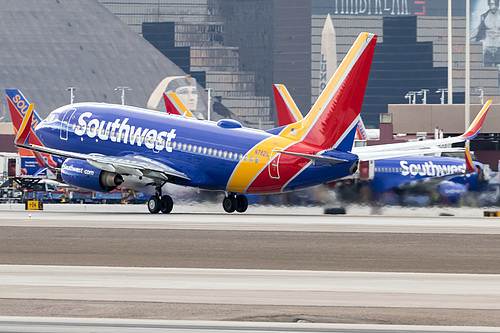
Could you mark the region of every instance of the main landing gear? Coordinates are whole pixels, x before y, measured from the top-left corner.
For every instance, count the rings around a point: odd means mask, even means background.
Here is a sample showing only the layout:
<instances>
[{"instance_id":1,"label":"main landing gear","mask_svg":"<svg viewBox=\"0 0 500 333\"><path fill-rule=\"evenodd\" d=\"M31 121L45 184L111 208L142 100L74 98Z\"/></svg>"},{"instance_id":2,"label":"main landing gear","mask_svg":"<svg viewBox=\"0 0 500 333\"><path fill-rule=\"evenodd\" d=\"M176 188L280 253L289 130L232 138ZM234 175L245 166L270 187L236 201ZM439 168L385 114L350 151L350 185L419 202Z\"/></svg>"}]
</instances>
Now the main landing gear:
<instances>
[{"instance_id":1,"label":"main landing gear","mask_svg":"<svg viewBox=\"0 0 500 333\"><path fill-rule=\"evenodd\" d=\"M161 190L162 185L160 185L156 187L156 194L150 197L147 204L150 213L155 214L159 213L160 211L165 214L167 214L171 212L173 208L173 202L172 198L168 195L162 195Z\"/></svg>"},{"instance_id":2,"label":"main landing gear","mask_svg":"<svg viewBox=\"0 0 500 333\"><path fill-rule=\"evenodd\" d=\"M248 201L246 197L246 196L240 194L236 195L232 193L226 195L222 202L223 208L226 212L231 213L235 211L242 213L246 211L248 207Z\"/></svg>"}]
</instances>

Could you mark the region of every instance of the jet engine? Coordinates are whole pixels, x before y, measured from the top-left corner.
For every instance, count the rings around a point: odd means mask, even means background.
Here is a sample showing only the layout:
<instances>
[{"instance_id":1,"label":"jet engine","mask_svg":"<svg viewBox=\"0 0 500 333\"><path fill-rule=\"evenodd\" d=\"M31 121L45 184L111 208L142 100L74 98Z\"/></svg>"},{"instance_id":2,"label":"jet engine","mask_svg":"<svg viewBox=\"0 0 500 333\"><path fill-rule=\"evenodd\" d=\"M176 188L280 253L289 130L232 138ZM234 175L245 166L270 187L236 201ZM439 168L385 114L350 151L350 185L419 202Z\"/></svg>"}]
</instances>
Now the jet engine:
<instances>
[{"instance_id":1,"label":"jet engine","mask_svg":"<svg viewBox=\"0 0 500 333\"><path fill-rule=\"evenodd\" d=\"M63 181L71 185L97 191L112 191L118 186L123 183L123 177L119 174L101 170L93 166L86 161L77 159L67 159L62 165L62 169L61 173Z\"/></svg>"}]
</instances>

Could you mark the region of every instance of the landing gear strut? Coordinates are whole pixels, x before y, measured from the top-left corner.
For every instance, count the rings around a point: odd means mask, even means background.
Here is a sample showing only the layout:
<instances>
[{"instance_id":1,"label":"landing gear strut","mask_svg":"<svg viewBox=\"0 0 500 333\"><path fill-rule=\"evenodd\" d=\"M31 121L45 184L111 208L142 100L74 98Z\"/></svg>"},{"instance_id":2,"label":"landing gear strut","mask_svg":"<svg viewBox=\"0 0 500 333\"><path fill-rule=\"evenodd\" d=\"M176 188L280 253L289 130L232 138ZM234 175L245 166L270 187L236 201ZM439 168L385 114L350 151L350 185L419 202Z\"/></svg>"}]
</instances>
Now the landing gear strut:
<instances>
[{"instance_id":1,"label":"landing gear strut","mask_svg":"<svg viewBox=\"0 0 500 333\"><path fill-rule=\"evenodd\" d=\"M172 198L168 195L162 195L161 187L166 183L156 186L156 194L150 197L148 201L148 208L150 213L155 214L159 213L160 211L165 214L167 214L171 212L173 208L173 202Z\"/></svg>"},{"instance_id":2,"label":"landing gear strut","mask_svg":"<svg viewBox=\"0 0 500 333\"><path fill-rule=\"evenodd\" d=\"M246 196L240 194L236 195L232 193L231 193L224 197L222 204L224 210L229 213L233 213L235 211L242 213L246 211L248 207L248 201L246 197Z\"/></svg>"}]
</instances>

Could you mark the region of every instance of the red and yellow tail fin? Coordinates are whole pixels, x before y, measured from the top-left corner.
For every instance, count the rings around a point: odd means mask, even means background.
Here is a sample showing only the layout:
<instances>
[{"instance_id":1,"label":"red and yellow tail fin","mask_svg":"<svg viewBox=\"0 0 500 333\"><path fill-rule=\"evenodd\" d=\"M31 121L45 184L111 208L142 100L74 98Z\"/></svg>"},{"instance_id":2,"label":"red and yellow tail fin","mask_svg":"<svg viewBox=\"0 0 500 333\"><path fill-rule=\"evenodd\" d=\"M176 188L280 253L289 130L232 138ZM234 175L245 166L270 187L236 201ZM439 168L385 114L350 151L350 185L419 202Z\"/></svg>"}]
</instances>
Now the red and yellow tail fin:
<instances>
[{"instance_id":1,"label":"red and yellow tail fin","mask_svg":"<svg viewBox=\"0 0 500 333\"><path fill-rule=\"evenodd\" d=\"M273 84L273 92L274 94L279 126L283 126L300 121L303 117L293 99L287 89L283 84Z\"/></svg>"},{"instance_id":2,"label":"red and yellow tail fin","mask_svg":"<svg viewBox=\"0 0 500 333\"><path fill-rule=\"evenodd\" d=\"M195 117L192 113L184 104L178 96L173 92L168 92L163 94L163 96L166 108L167 113L171 114L182 115L191 118L195 118Z\"/></svg>"},{"instance_id":3,"label":"red and yellow tail fin","mask_svg":"<svg viewBox=\"0 0 500 333\"><path fill-rule=\"evenodd\" d=\"M351 150L364 96L376 44L377 36L369 33L361 33L331 79L306 117L299 122L288 126L280 135L290 138L299 140L322 147L326 150L333 148L347 151Z\"/></svg>"},{"instance_id":4,"label":"red and yellow tail fin","mask_svg":"<svg viewBox=\"0 0 500 333\"><path fill-rule=\"evenodd\" d=\"M355 135L356 140L369 140L368 135L366 131L366 126L365 128L364 123L360 117L359 121L356 128L356 137Z\"/></svg>"},{"instance_id":5,"label":"red and yellow tail fin","mask_svg":"<svg viewBox=\"0 0 500 333\"><path fill-rule=\"evenodd\" d=\"M471 172L471 173L476 171L476 170L472 161L472 159L468 148L466 146L465 149L465 163L468 171Z\"/></svg>"},{"instance_id":6,"label":"red and yellow tail fin","mask_svg":"<svg viewBox=\"0 0 500 333\"><path fill-rule=\"evenodd\" d=\"M14 141L16 146L21 145L21 146L26 145L24 146L29 145L29 135L31 131L31 127L32 119L34 104L30 104L28 109L19 128L19 130Z\"/></svg>"}]
</instances>

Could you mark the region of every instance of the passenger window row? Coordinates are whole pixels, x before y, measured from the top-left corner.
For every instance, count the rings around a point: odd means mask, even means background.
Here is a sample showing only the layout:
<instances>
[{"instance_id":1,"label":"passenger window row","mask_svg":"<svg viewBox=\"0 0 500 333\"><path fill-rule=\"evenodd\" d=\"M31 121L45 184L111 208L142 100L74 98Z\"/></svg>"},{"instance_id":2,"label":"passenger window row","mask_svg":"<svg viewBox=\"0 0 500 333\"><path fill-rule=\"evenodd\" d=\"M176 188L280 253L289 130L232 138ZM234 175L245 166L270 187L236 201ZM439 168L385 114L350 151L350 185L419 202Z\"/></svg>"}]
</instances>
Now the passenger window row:
<instances>
[{"instance_id":1,"label":"passenger window row","mask_svg":"<svg viewBox=\"0 0 500 333\"><path fill-rule=\"evenodd\" d=\"M253 156L248 157L248 155L245 155L216 149L199 146L178 142L172 141L174 142L167 142L167 147L174 149L206 155L222 158L234 160L238 160L253 163L253 162L258 163L260 158L256 157L255 160Z\"/></svg>"},{"instance_id":2,"label":"passenger window row","mask_svg":"<svg viewBox=\"0 0 500 333\"><path fill-rule=\"evenodd\" d=\"M246 162L248 161L251 163L259 163L259 157L250 156L221 150L177 142L166 142L167 147L171 147L172 149L176 149L206 155L233 160L242 160ZM139 136L140 141L145 143L154 144L156 140L151 137L146 139L145 136ZM101 131L101 135L105 135L109 136L110 132L109 130L105 131L103 128ZM121 141L123 141L125 137L125 132L120 132L122 133L117 135L120 136ZM165 144L165 140L163 139L159 142L160 146ZM83 127L77 124L75 128L82 129ZM114 137L117 137L116 133Z\"/></svg>"}]
</instances>

